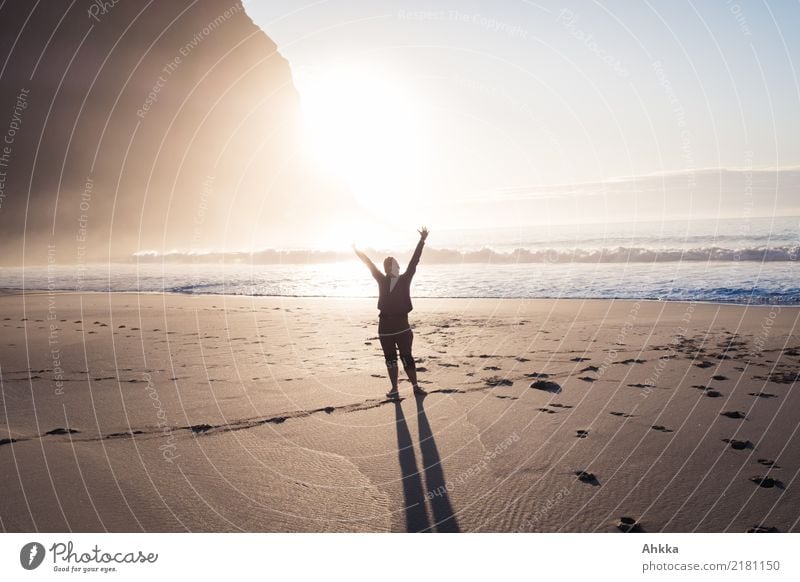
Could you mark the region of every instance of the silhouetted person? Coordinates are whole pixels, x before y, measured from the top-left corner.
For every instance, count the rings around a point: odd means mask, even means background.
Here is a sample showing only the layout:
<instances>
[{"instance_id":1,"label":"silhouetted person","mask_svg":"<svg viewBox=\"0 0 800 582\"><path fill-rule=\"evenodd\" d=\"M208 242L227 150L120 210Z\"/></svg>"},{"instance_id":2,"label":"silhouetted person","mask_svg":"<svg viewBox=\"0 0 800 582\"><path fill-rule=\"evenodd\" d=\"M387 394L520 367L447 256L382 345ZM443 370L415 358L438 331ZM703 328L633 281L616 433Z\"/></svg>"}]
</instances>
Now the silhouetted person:
<instances>
[{"instance_id":1,"label":"silhouetted person","mask_svg":"<svg viewBox=\"0 0 800 582\"><path fill-rule=\"evenodd\" d=\"M353 245L353 249L358 257L368 266L379 287L379 298L378 302L379 316L378 333L392 387L387 396L391 398L398 398L398 351L406 373L412 385L415 394L422 395L427 394L418 384L414 359L412 353L413 334L408 319L408 314L413 308L410 297L410 284L416 270L428 232L427 228L423 227L419 230L420 238L413 255L405 272L401 274L399 265L395 257L387 257L384 261L385 274L380 272L371 260Z\"/></svg>"}]
</instances>

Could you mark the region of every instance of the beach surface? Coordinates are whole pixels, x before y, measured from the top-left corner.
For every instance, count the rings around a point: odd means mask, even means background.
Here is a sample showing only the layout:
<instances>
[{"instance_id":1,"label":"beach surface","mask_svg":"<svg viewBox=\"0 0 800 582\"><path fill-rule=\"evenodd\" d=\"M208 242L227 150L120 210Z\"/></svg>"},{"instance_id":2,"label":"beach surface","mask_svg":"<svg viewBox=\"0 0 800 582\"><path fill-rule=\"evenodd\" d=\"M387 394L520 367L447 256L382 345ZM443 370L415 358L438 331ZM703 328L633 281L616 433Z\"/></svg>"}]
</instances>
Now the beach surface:
<instances>
[{"instance_id":1,"label":"beach surface","mask_svg":"<svg viewBox=\"0 0 800 582\"><path fill-rule=\"evenodd\" d=\"M0 411L0 528L6 532L35 531L274 531L617 532L621 530L687 532L799 531L800 399L796 386L800 364L800 308L609 300L415 299L411 316L419 377L429 396L415 399L407 382L400 381L401 402L385 399L389 385L377 335L376 299L257 297L165 294L21 293L0 293Z\"/></svg>"}]
</instances>

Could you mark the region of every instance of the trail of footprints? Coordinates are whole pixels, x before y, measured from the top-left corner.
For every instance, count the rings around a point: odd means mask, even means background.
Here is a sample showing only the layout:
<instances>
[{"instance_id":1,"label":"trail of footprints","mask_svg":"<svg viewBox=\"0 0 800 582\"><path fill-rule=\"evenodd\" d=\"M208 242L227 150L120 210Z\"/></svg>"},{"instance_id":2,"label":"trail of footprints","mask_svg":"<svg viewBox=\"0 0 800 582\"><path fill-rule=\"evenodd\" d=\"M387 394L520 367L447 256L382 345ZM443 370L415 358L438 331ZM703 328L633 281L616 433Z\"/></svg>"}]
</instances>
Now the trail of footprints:
<instances>
[{"instance_id":1,"label":"trail of footprints","mask_svg":"<svg viewBox=\"0 0 800 582\"><path fill-rule=\"evenodd\" d=\"M727 337L711 348L701 337L682 337L670 345L653 347L653 351L668 352L659 359L685 358L700 370L714 368L722 361L737 358L745 361L748 366L767 366L761 362L750 360L747 353L748 343L735 333L723 332ZM396 403L398 400L373 399L350 405L331 406L264 417L244 419L222 424L202 424L174 427L174 431L196 436L241 430L319 414L348 413ZM31 439L65 436L78 440L92 440L149 437L158 438L164 431L146 427L96 436L84 436L78 429L58 427L39 435L0 439L0 446ZM800 355L800 346L773 351L780 352L781 358L763 374L753 375L752 380L777 384L795 384L800 378L797 359ZM494 389L512 386L515 380L500 374L482 377L475 385L464 388L439 388L427 392L447 395L490 390L497 399L518 400L518 396L497 393ZM471 367L471 371L465 372L466 377L474 377L478 368L472 365L472 360L512 358L518 363L527 363L531 359L518 355L483 354L467 354L460 363L442 360L442 356L430 355L426 358L441 368ZM530 380L530 389L554 395L563 393L563 387L555 379L570 376L566 372L555 376L542 372L528 372L523 377ZM581 368L577 379L588 384L594 384L606 370L593 364ZM755 486L765 489L784 489L782 481L768 475L753 475L749 480ZM630 533L645 531L637 519L622 515L616 525L619 531ZM483 326L480 320L468 321L455 318L434 326L434 331L421 335L446 334L452 323ZM580 469L573 472L580 483L597 487L602 486L599 477L586 469ZM755 445L748 440L722 439L726 446L735 451L752 450ZM721 398L724 394L718 387L699 384L693 386L705 398ZM571 405L553 402L534 410L544 414L556 414L559 409L571 409ZM632 366L645 364L648 360L636 357L612 361L610 366ZM720 413L722 417L733 420L746 420L746 413L736 410L727 410ZM781 469L773 459L759 458L756 462L769 471ZM760 400L779 398L777 394L761 390L747 394ZM758 533L778 531L768 525L756 524L746 531ZM632 414L621 411L609 411L610 415L626 420L636 417ZM652 383L628 383L633 388L650 390L656 387ZM575 430L576 439L590 439L590 429ZM486 372L503 372L500 365L490 364L479 368ZM31 380L39 379L47 370L31 371L24 373ZM651 425L653 432L672 433L673 429L660 425ZM584 354L568 359L576 364L591 361ZM716 373L711 376L713 382L723 382L729 379L724 375ZM137 327L118 325L116 330L142 331ZM91 325L99 328L110 327L107 323L95 320ZM97 376L94 381L114 380L118 376ZM370 337L362 344L371 346L376 338ZM84 321L76 320L72 324L84 326ZM418 371L427 372L426 366L418 366ZM200 339L212 339L217 336L204 335ZM243 336L229 341L247 341ZM386 378L381 374L370 374L375 378ZM152 328L151 332L161 332L159 328ZM440 350L438 354L446 354L448 350ZM745 367L735 367L739 371L744 371Z\"/></svg>"}]
</instances>

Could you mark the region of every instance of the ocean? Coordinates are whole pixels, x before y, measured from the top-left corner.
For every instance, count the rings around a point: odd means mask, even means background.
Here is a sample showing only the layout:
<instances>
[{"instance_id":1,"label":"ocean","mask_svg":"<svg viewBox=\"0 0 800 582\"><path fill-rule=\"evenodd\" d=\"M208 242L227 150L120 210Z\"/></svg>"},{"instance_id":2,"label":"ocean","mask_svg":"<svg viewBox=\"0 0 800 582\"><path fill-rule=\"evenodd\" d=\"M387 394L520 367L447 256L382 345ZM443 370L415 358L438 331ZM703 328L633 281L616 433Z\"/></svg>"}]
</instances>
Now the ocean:
<instances>
[{"instance_id":1,"label":"ocean","mask_svg":"<svg viewBox=\"0 0 800 582\"><path fill-rule=\"evenodd\" d=\"M753 304L800 304L797 264L800 259L800 217L703 220L594 225L433 231L411 288L414 297L449 298L610 298L654 300L688 300ZM175 293L292 296L375 297L378 291L367 269L350 253L298 248L290 251L260 251L256 253L159 253L144 251L124 261L106 264L32 266L0 269L0 287L9 289L114 292L171 292ZM396 254L403 269L414 243L413 237L406 249L391 250L365 249L379 268L386 253Z\"/></svg>"}]
</instances>

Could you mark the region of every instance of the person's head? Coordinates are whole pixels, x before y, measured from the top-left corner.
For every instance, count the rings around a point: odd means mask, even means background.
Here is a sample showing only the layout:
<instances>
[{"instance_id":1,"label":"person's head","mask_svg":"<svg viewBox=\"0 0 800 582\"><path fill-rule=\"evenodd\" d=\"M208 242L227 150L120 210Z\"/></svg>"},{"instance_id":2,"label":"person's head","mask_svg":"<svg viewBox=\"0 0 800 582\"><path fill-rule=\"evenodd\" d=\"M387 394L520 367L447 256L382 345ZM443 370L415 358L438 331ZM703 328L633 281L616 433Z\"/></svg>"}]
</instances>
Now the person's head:
<instances>
[{"instance_id":1,"label":"person's head","mask_svg":"<svg viewBox=\"0 0 800 582\"><path fill-rule=\"evenodd\" d=\"M395 277L399 276L400 268L399 264L395 258L390 256L384 260L384 269L387 275Z\"/></svg>"}]
</instances>

